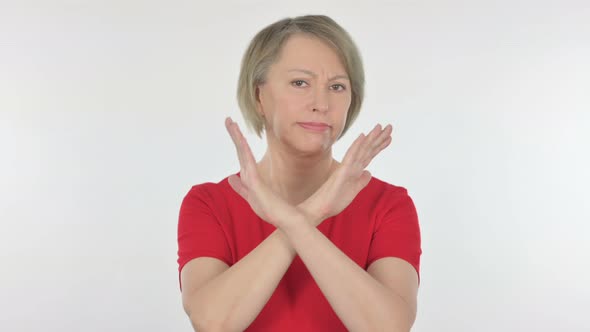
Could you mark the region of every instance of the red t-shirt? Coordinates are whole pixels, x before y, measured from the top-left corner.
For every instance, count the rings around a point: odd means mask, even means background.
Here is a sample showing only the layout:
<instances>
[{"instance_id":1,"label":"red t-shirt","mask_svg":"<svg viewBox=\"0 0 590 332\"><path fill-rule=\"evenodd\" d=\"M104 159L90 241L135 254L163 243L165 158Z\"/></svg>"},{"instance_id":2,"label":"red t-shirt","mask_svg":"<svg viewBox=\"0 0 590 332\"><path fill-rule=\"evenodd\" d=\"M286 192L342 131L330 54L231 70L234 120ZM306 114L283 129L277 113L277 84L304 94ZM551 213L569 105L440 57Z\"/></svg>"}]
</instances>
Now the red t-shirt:
<instances>
[{"instance_id":1,"label":"red t-shirt","mask_svg":"<svg viewBox=\"0 0 590 332\"><path fill-rule=\"evenodd\" d=\"M369 183L341 213L325 220L317 228L344 253L365 270L377 259L389 256L402 258L411 264L418 273L421 253L421 237L416 208L405 188L392 185L373 177ZM178 227L178 257L180 290L180 271L186 263L195 258L204 256L217 258L231 266L249 253L277 228L256 216L247 202L230 187L225 177L220 183L205 183L193 186L186 195L181 204ZM299 256L296 256L267 303L246 331L346 331L345 327L333 310Z\"/></svg>"}]
</instances>

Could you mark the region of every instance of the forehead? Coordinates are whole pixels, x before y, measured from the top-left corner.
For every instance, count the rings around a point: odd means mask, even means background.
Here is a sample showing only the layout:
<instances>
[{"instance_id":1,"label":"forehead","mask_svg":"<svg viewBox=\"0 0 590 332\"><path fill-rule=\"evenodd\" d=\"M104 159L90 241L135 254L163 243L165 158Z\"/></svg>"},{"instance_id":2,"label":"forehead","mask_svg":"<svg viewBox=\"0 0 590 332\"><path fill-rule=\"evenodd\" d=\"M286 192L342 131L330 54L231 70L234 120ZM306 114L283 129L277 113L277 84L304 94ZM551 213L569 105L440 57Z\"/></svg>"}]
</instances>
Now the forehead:
<instances>
[{"instance_id":1,"label":"forehead","mask_svg":"<svg viewBox=\"0 0 590 332\"><path fill-rule=\"evenodd\" d=\"M317 73L324 72L341 74L345 74L345 69L336 51L323 41L314 37L297 34L290 37L283 46L276 65L280 68L286 70L297 68L310 70Z\"/></svg>"}]
</instances>

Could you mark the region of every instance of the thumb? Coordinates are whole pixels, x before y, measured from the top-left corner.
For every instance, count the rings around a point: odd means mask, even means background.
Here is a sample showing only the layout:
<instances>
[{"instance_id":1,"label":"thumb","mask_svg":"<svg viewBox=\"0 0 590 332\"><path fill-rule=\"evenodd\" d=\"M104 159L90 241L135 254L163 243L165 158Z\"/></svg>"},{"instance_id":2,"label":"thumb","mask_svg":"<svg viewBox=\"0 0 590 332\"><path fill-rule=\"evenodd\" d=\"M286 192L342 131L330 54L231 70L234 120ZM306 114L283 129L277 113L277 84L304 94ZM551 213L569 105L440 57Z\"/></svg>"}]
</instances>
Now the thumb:
<instances>
[{"instance_id":1,"label":"thumb","mask_svg":"<svg viewBox=\"0 0 590 332\"><path fill-rule=\"evenodd\" d=\"M358 191L362 190L370 181L372 177L371 173L367 170L364 170L360 176L357 180L356 184L357 184Z\"/></svg>"},{"instance_id":2,"label":"thumb","mask_svg":"<svg viewBox=\"0 0 590 332\"><path fill-rule=\"evenodd\" d=\"M247 200L247 194L248 190L247 189L243 184L240 177L239 177L235 174L232 175L228 177L228 181L233 190L237 192L240 196L246 200Z\"/></svg>"}]
</instances>

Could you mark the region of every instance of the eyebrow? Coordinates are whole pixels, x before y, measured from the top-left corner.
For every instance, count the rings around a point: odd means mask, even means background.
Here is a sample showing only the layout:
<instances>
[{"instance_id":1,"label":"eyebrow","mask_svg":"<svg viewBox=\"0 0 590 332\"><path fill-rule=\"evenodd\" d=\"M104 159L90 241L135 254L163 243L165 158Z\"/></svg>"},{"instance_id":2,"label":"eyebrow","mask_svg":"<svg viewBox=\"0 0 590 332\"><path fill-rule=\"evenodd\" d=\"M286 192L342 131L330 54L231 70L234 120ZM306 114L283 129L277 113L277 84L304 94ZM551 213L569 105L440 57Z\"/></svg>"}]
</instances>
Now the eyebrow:
<instances>
[{"instance_id":1,"label":"eyebrow","mask_svg":"<svg viewBox=\"0 0 590 332\"><path fill-rule=\"evenodd\" d=\"M311 76L315 78L316 76L317 78L317 74L309 70L303 69L290 69L292 70L288 70L288 72L301 72ZM332 81L338 79L345 79L350 81L350 80L347 75L340 74L342 75L336 75L329 79L329 81Z\"/></svg>"}]
</instances>

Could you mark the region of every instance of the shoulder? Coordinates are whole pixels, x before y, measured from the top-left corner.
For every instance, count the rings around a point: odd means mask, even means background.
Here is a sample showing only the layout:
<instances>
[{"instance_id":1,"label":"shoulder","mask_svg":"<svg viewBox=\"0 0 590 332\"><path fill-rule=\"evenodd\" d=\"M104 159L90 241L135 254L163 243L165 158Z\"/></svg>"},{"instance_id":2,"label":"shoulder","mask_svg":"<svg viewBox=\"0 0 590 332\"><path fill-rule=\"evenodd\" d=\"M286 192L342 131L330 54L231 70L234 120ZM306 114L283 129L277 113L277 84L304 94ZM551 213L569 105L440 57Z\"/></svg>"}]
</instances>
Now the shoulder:
<instances>
[{"instance_id":1,"label":"shoulder","mask_svg":"<svg viewBox=\"0 0 590 332\"><path fill-rule=\"evenodd\" d=\"M232 214L240 214L244 212L247 207L247 203L230 187L228 180L228 176L216 182L205 182L192 185L182 200L179 211L180 222L195 220L199 216L201 217L206 216L210 217L220 223L230 222Z\"/></svg>"},{"instance_id":2,"label":"shoulder","mask_svg":"<svg viewBox=\"0 0 590 332\"><path fill-rule=\"evenodd\" d=\"M370 196L379 200L393 200L404 197L409 195L408 191L405 187L393 184L373 176L370 181L368 185L363 189L365 195Z\"/></svg>"},{"instance_id":3,"label":"shoulder","mask_svg":"<svg viewBox=\"0 0 590 332\"><path fill-rule=\"evenodd\" d=\"M205 182L192 185L184 197L184 202L189 201L197 201L209 205L219 205L232 200L229 196L233 193L233 189L229 186L228 176L216 182Z\"/></svg>"},{"instance_id":4,"label":"shoulder","mask_svg":"<svg viewBox=\"0 0 590 332\"><path fill-rule=\"evenodd\" d=\"M362 191L363 200L367 207L373 210L377 217L384 217L392 212L401 213L410 213L415 210L414 203L407 190L405 187L390 183L373 176L368 185Z\"/></svg>"}]
</instances>

